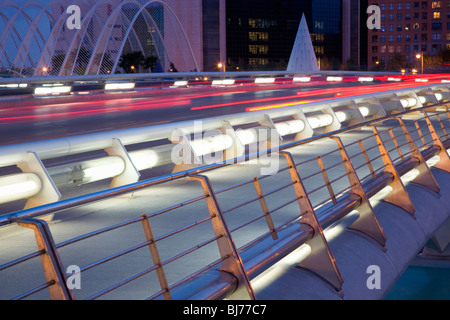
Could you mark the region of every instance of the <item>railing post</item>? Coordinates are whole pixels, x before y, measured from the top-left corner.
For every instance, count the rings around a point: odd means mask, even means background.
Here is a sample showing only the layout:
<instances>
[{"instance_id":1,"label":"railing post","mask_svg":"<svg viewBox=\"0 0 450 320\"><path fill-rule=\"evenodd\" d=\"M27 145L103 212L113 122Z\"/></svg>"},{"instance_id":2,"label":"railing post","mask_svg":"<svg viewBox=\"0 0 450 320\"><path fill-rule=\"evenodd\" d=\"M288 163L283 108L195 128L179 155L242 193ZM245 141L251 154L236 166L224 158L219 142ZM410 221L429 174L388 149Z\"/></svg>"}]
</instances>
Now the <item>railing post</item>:
<instances>
[{"instance_id":1,"label":"railing post","mask_svg":"<svg viewBox=\"0 0 450 320\"><path fill-rule=\"evenodd\" d=\"M254 182L254 186L257 194L259 197L259 201L263 211L268 226L271 232L273 240L277 240L278 236L272 219L270 215L270 211L269 210L262 190L259 181L257 177L253 178Z\"/></svg>"},{"instance_id":2,"label":"railing post","mask_svg":"<svg viewBox=\"0 0 450 320\"><path fill-rule=\"evenodd\" d=\"M343 143L339 137L333 136L332 138L337 142L351 188L351 192L357 195L361 198L361 203L356 210L360 213L360 217L349 227L363 233L369 236L379 243L385 249L386 238L385 234L373 210L372 206L356 173L352 163Z\"/></svg>"},{"instance_id":3,"label":"railing post","mask_svg":"<svg viewBox=\"0 0 450 320\"><path fill-rule=\"evenodd\" d=\"M422 110L429 128L429 130L433 139L433 144L438 146L440 147L440 151L438 155L440 159L434 166L437 168L447 172L450 172L450 158L448 153L445 147L435 129L432 123L426 110ZM447 106L446 108L447 112L449 112ZM450 113L448 113L449 117L450 117Z\"/></svg>"},{"instance_id":4,"label":"railing post","mask_svg":"<svg viewBox=\"0 0 450 320\"><path fill-rule=\"evenodd\" d=\"M201 175L192 175L189 177L200 182L204 192L214 231L217 238L217 242L220 254L224 260L220 269L234 275L238 280L238 287L229 299L255 300L256 298L249 279L244 268L243 263L233 240L222 213L208 177Z\"/></svg>"},{"instance_id":5,"label":"railing post","mask_svg":"<svg viewBox=\"0 0 450 320\"><path fill-rule=\"evenodd\" d=\"M141 215L142 219L142 224L146 238L149 243L149 248L152 258L154 265L157 266L156 272L157 274L161 289L164 291L163 295L165 300L172 300L171 295L167 281L161 261L158 250L156 245L151 227L146 214Z\"/></svg>"},{"instance_id":6,"label":"railing post","mask_svg":"<svg viewBox=\"0 0 450 320\"><path fill-rule=\"evenodd\" d=\"M424 186L439 194L440 188L431 172L422 155L418 149L411 136L402 119L397 118L400 124L411 151L411 156L419 160L419 164L416 168L419 172L418 176L413 180L416 183Z\"/></svg>"},{"instance_id":7,"label":"railing post","mask_svg":"<svg viewBox=\"0 0 450 320\"><path fill-rule=\"evenodd\" d=\"M313 236L308 242L311 248L311 254L298 265L298 266L314 272L329 282L334 287L337 292L341 291L343 280L324 234L323 230L319 222L301 179L292 156L289 152L283 151L279 154L285 156L287 160L295 192L297 196L301 214L300 224L305 224L310 226L313 230Z\"/></svg>"},{"instance_id":8,"label":"railing post","mask_svg":"<svg viewBox=\"0 0 450 320\"><path fill-rule=\"evenodd\" d=\"M374 125L372 126L374 133L379 149L385 167L384 171L392 174L393 180L390 185L392 188L392 192L383 200L400 207L410 214L412 216L414 216L415 208L408 194L391 158L387 149L382 139L376 126Z\"/></svg>"},{"instance_id":9,"label":"railing post","mask_svg":"<svg viewBox=\"0 0 450 320\"><path fill-rule=\"evenodd\" d=\"M41 255L41 260L45 276L47 282L52 282L53 284L48 287L50 299L55 300L73 300L74 298L72 293L67 286L66 278L66 274L63 267L51 233L46 222L38 219L21 219L16 222L20 226L34 230L38 250L43 251Z\"/></svg>"}]
</instances>

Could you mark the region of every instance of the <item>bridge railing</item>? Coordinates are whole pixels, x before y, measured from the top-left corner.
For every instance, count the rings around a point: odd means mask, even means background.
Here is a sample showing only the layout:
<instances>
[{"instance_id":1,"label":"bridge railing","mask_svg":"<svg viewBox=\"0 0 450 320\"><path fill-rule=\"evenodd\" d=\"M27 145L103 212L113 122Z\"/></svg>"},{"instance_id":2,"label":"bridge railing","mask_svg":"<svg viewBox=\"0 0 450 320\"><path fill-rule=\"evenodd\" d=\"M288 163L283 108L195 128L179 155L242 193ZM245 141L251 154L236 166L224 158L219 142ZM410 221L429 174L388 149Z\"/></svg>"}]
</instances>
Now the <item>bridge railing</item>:
<instances>
[{"instance_id":1,"label":"bridge railing","mask_svg":"<svg viewBox=\"0 0 450 320\"><path fill-rule=\"evenodd\" d=\"M406 80L421 82L425 82L436 75L407 74L403 75L398 72L387 73L369 72L345 71L287 72L283 71L241 71L237 72L189 72L133 74L112 74L98 75L66 76L62 77L52 76L23 77L15 78L0 78L0 96L33 96L37 97L74 95L78 96L101 92L105 93L121 91L126 92L142 89L179 88L200 86L205 87L231 87L239 85L247 85L263 86L277 83L294 84L318 81L336 82L345 81L359 82L390 81L394 82ZM441 79L442 83L447 83L450 79Z\"/></svg>"},{"instance_id":2,"label":"bridge railing","mask_svg":"<svg viewBox=\"0 0 450 320\"><path fill-rule=\"evenodd\" d=\"M415 208L405 188L406 178L437 192L439 187L430 171L431 166L450 172L449 146L450 114L446 101L400 111L304 139L273 145L255 154L247 154L229 161L195 167L157 178L116 187L93 194L56 202L0 216L0 224L28 228L35 234L22 237L21 244L36 242L37 249L24 253L16 252L19 256L0 265L8 289L23 289L11 298L32 297L47 288L51 299L74 299L78 292L71 287L71 282L78 273L83 275L83 286L89 286L80 298L120 297L121 290L130 290L143 299L190 299L257 298L252 287L252 280L293 252L300 252L297 257L300 266L318 274L339 292L342 286L342 277L324 234L336 227L357 229L384 247L386 237L374 213L369 199L380 192L391 189L383 199L402 208L413 216ZM71 223L75 218L64 220L77 208L86 213L91 205L99 202L109 216L120 210L117 222L76 235ZM138 197L146 200L144 214L127 214L132 208L108 206L103 201L141 192ZM49 225L42 217L56 214L62 219L61 226L68 225L62 241L56 243L55 238L65 232L56 225ZM261 175L262 155L279 163L275 171ZM76 262L83 266L70 275L65 273L72 257L81 251ZM214 178L221 173L233 180ZM108 268L108 263L119 263ZM33 267L26 267L33 260ZM251 169L255 163L258 169Z\"/></svg>"},{"instance_id":3,"label":"bridge railing","mask_svg":"<svg viewBox=\"0 0 450 320\"><path fill-rule=\"evenodd\" d=\"M7 168L8 174L0 175L0 187L9 190L0 194L0 204L23 202L24 209L62 200L61 191L96 181L110 181L109 187L121 186L139 181L141 173L175 163L174 172L225 160L231 161L250 152L261 151L271 144L282 144L288 139L301 140L407 110L450 101L450 92L448 84L433 84L402 89L309 103L294 104L290 107L256 111L189 121L120 130L12 145L0 146L0 169ZM59 164L56 160L64 158L64 164ZM215 151L215 157L208 156Z\"/></svg>"}]
</instances>

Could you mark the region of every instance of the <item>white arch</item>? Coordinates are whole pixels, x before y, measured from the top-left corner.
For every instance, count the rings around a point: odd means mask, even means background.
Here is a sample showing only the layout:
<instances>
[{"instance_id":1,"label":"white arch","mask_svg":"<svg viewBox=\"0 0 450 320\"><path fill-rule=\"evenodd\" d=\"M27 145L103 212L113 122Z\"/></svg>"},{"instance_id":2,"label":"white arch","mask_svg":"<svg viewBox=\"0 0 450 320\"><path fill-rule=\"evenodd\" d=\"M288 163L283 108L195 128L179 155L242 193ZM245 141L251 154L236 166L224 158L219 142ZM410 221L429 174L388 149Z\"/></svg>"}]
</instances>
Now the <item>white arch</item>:
<instances>
[{"instance_id":1,"label":"white arch","mask_svg":"<svg viewBox=\"0 0 450 320\"><path fill-rule=\"evenodd\" d=\"M101 68L105 61L105 56L116 43L107 44L113 35L114 25L118 20L125 27L123 37L114 48L114 56L111 61L114 65L112 72L116 70L120 58L127 43L144 53L144 46L145 39L152 39L156 45L156 53L161 61L165 61L166 57L171 61L170 57L172 49L168 51L167 40L163 35L159 25L155 20L149 8L153 4L160 4L164 15L163 19L167 19L165 25L171 27L176 33L173 40L178 42L176 48L185 48L185 44L190 52L182 58L186 68L188 61L198 70L198 65L188 38L180 21L170 6L161 0L148 0L143 4L137 0L122 0L106 20L97 10L103 5L115 3L108 1L97 1L93 6L89 6L89 10L82 20L83 30L77 30L65 40L69 46L66 50L66 56L59 71L59 75L63 74L67 68L72 75L79 56L81 45L85 40L88 26L94 22L96 27L104 23L100 31L94 33L97 38L92 41L90 46L93 50L91 56L86 59L87 66L84 74L101 72ZM0 64L8 63L10 70L19 66L22 73L28 60L35 69L34 76L42 65L51 61L45 61L52 58L59 43L59 39L64 27L66 12L55 14L50 13L51 6L59 4L64 1L50 0L46 5L42 5L36 0L28 0L21 6L17 6L14 1L7 0L0 4L0 9L11 8L16 10L10 19L1 11L0 15L6 25L0 34ZM157 32L148 34L137 34L139 30L134 28L135 22L142 17L148 30L153 29ZM50 35L47 40L39 27L47 16L51 26ZM125 5L135 5L137 10L130 15L123 12ZM20 17L24 17L27 29L18 30L16 25ZM37 59L30 56L30 48L35 43L38 48ZM36 8L40 11L31 18L27 11L28 8ZM74 0L75 4L90 5L88 0ZM11 39L4 43L7 36ZM73 58L73 65L69 65ZM8 49L12 45L12 51Z\"/></svg>"},{"instance_id":2,"label":"white arch","mask_svg":"<svg viewBox=\"0 0 450 320\"><path fill-rule=\"evenodd\" d=\"M42 18L45 14L52 20L52 16L46 10L42 10L39 14L34 20L30 26L25 36L23 37L21 45L16 56L13 66L18 67L18 59L22 59L22 62L20 66L20 73L22 72L24 67L26 58L23 58L23 54L26 54L32 64L31 58L29 54L30 46L33 41L33 37L37 40L36 37L36 33L39 35L44 44L47 42L38 27L38 23L40 22ZM42 53L42 48L39 42L37 41L36 42Z\"/></svg>"},{"instance_id":3,"label":"white arch","mask_svg":"<svg viewBox=\"0 0 450 320\"><path fill-rule=\"evenodd\" d=\"M125 39L127 38L130 31L130 28L133 28L133 26L139 16L149 5L153 3L157 3L161 4L165 8L169 10L172 15L176 20L178 24L178 26L181 30L188 46L196 69L199 70L197 62L193 53L193 51L183 27L180 21L173 10L165 3L159 0L151 0L147 2L146 2L136 14L129 27L125 36L121 47L119 51L121 53L125 44ZM117 58L116 59L113 70L115 70L116 69L119 62L120 56L120 54L119 54ZM163 43L163 45L166 49L167 47L164 42L164 39L161 35L161 40ZM158 29L157 27L158 31L161 31ZM165 51L167 52L167 48Z\"/></svg>"},{"instance_id":4,"label":"white arch","mask_svg":"<svg viewBox=\"0 0 450 320\"><path fill-rule=\"evenodd\" d=\"M125 45L130 33L131 32L136 33L133 27L136 21L139 17L142 12L148 28L149 26L150 28L148 19L150 19L158 33L160 39L163 44L164 50L166 54L168 54L164 40L157 25L154 20L152 16L146 11L146 7L135 1L131 1L127 1L123 2L121 7L117 8L119 14L123 6L127 4L136 4L140 9L134 14L133 19L129 23L127 31L122 39L122 43L119 50L115 60L114 65L112 69L113 73L116 69L118 64ZM105 40L110 39L112 30L112 28L110 28L108 36ZM106 49L106 42L104 42L103 47L103 56ZM138 38L138 42L142 49L142 45ZM118 17L116 17L112 26L116 22ZM142 50L142 51L145 56L145 52Z\"/></svg>"}]
</instances>

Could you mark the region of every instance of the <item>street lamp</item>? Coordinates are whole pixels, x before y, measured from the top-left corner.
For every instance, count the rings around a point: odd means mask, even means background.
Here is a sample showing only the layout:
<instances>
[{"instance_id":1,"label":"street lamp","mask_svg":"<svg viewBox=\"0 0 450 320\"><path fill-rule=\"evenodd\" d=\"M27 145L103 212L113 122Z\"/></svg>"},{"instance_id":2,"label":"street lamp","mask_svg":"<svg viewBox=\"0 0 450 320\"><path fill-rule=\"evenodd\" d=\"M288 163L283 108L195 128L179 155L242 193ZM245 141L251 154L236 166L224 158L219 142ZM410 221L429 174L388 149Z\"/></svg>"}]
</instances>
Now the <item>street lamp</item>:
<instances>
[{"instance_id":1,"label":"street lamp","mask_svg":"<svg viewBox=\"0 0 450 320\"><path fill-rule=\"evenodd\" d=\"M219 70L222 70L223 67L223 72L225 72L225 65L223 63L219 62L217 66Z\"/></svg>"},{"instance_id":2,"label":"street lamp","mask_svg":"<svg viewBox=\"0 0 450 320\"><path fill-rule=\"evenodd\" d=\"M424 71L423 68L423 53L421 54L416 54L416 59L422 60L421 61L421 71L422 75Z\"/></svg>"}]
</instances>

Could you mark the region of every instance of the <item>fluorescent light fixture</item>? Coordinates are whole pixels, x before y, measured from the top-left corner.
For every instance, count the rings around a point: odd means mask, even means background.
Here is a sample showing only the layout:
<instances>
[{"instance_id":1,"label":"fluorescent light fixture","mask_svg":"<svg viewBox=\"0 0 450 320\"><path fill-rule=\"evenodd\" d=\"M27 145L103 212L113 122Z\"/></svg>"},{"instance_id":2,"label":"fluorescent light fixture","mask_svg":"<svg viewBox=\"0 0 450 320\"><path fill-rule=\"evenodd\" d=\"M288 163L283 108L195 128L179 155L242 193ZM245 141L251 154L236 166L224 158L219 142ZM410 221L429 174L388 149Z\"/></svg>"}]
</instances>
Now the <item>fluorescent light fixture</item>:
<instances>
[{"instance_id":1,"label":"fluorescent light fixture","mask_svg":"<svg viewBox=\"0 0 450 320\"><path fill-rule=\"evenodd\" d=\"M212 81L212 85L233 85L235 84L235 80L233 79L225 79L221 80L214 80Z\"/></svg>"},{"instance_id":2,"label":"fluorescent light fixture","mask_svg":"<svg viewBox=\"0 0 450 320\"><path fill-rule=\"evenodd\" d=\"M293 82L310 82L311 80L311 78L309 77L294 77L293 80Z\"/></svg>"},{"instance_id":3,"label":"fluorescent light fixture","mask_svg":"<svg viewBox=\"0 0 450 320\"><path fill-rule=\"evenodd\" d=\"M324 115L312 116L307 117L307 119L313 129L327 126L332 124L333 122L333 117L329 114L322 114Z\"/></svg>"},{"instance_id":4,"label":"fluorescent light fixture","mask_svg":"<svg viewBox=\"0 0 450 320\"><path fill-rule=\"evenodd\" d=\"M145 149L147 150L142 150L130 152L129 154L132 161L137 170L139 171L151 168L157 165L159 158L157 153L153 150Z\"/></svg>"},{"instance_id":5,"label":"fluorescent light fixture","mask_svg":"<svg viewBox=\"0 0 450 320\"><path fill-rule=\"evenodd\" d=\"M34 91L34 94L37 95L56 95L60 94L69 93L71 92L72 88L71 86L66 86L58 85L56 86L50 86L36 87Z\"/></svg>"},{"instance_id":6,"label":"fluorescent light fixture","mask_svg":"<svg viewBox=\"0 0 450 320\"><path fill-rule=\"evenodd\" d=\"M273 83L275 82L275 78L255 78L255 83L258 84L268 84Z\"/></svg>"},{"instance_id":7,"label":"fluorescent light fixture","mask_svg":"<svg viewBox=\"0 0 450 320\"><path fill-rule=\"evenodd\" d=\"M399 78L394 78L390 77L389 76L388 81L394 81L398 82L402 80Z\"/></svg>"},{"instance_id":8,"label":"fluorescent light fixture","mask_svg":"<svg viewBox=\"0 0 450 320\"><path fill-rule=\"evenodd\" d=\"M419 96L419 101L423 104L427 102L427 99L423 96Z\"/></svg>"},{"instance_id":9,"label":"fluorescent light fixture","mask_svg":"<svg viewBox=\"0 0 450 320\"><path fill-rule=\"evenodd\" d=\"M0 85L0 88L25 88L29 85L27 84L8 84L4 85Z\"/></svg>"},{"instance_id":10,"label":"fluorescent light fixture","mask_svg":"<svg viewBox=\"0 0 450 320\"><path fill-rule=\"evenodd\" d=\"M372 77L359 77L358 81L363 82L371 82L375 79Z\"/></svg>"},{"instance_id":11,"label":"fluorescent light fixture","mask_svg":"<svg viewBox=\"0 0 450 320\"><path fill-rule=\"evenodd\" d=\"M253 129L251 129L243 130L240 129L236 131L236 134L240 142L244 145L249 145L249 144L257 142L257 135L255 130Z\"/></svg>"},{"instance_id":12,"label":"fluorescent light fixture","mask_svg":"<svg viewBox=\"0 0 450 320\"><path fill-rule=\"evenodd\" d=\"M82 166L84 173L84 182L90 182L110 178L117 176L123 173L125 169L125 164L122 158L118 156L112 156L108 157L87 161L82 164Z\"/></svg>"},{"instance_id":13,"label":"fluorescent light fixture","mask_svg":"<svg viewBox=\"0 0 450 320\"><path fill-rule=\"evenodd\" d=\"M417 100L418 99L410 97L412 98L399 99L402 104L404 108L411 107L413 107L417 105Z\"/></svg>"},{"instance_id":14,"label":"fluorescent light fixture","mask_svg":"<svg viewBox=\"0 0 450 320\"><path fill-rule=\"evenodd\" d=\"M327 79L327 81L334 82L332 81L338 82L343 80L343 77L328 76Z\"/></svg>"},{"instance_id":15,"label":"fluorescent light fixture","mask_svg":"<svg viewBox=\"0 0 450 320\"><path fill-rule=\"evenodd\" d=\"M441 83L450 83L450 80L442 80Z\"/></svg>"},{"instance_id":16,"label":"fluorescent light fixture","mask_svg":"<svg viewBox=\"0 0 450 320\"><path fill-rule=\"evenodd\" d=\"M287 121L274 124L278 132L281 136L284 136L300 132L304 130L305 126L304 122L301 120L290 120L292 121Z\"/></svg>"},{"instance_id":17,"label":"fluorescent light fixture","mask_svg":"<svg viewBox=\"0 0 450 320\"><path fill-rule=\"evenodd\" d=\"M347 119L347 114L345 112L341 111L337 111L335 114L338 119L341 123L346 121Z\"/></svg>"},{"instance_id":18,"label":"fluorescent light fixture","mask_svg":"<svg viewBox=\"0 0 450 320\"><path fill-rule=\"evenodd\" d=\"M39 178L36 174L30 173L20 173L18 174L13 174L0 177L0 203L4 203L28 198L33 196L40 192L41 188L41 182Z\"/></svg>"},{"instance_id":19,"label":"fluorescent light fixture","mask_svg":"<svg viewBox=\"0 0 450 320\"><path fill-rule=\"evenodd\" d=\"M430 80L426 79L415 79L415 82L427 82Z\"/></svg>"},{"instance_id":20,"label":"fluorescent light fixture","mask_svg":"<svg viewBox=\"0 0 450 320\"><path fill-rule=\"evenodd\" d=\"M187 86L188 82L189 81L176 81L174 84L174 86Z\"/></svg>"},{"instance_id":21,"label":"fluorescent light fixture","mask_svg":"<svg viewBox=\"0 0 450 320\"><path fill-rule=\"evenodd\" d=\"M105 84L105 90L131 90L135 88L135 83L131 83L109 83Z\"/></svg>"},{"instance_id":22,"label":"fluorescent light fixture","mask_svg":"<svg viewBox=\"0 0 450 320\"><path fill-rule=\"evenodd\" d=\"M226 135L218 135L209 137L205 137L202 139L190 141L195 153L200 156L220 151L223 151L229 148L233 145L233 140L231 136L224 134Z\"/></svg>"}]
</instances>

